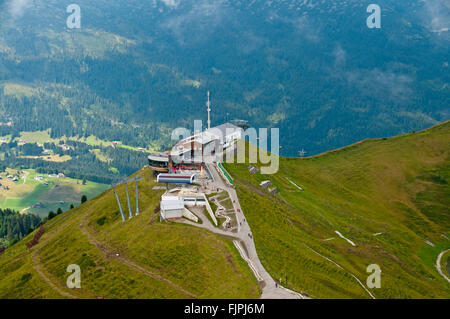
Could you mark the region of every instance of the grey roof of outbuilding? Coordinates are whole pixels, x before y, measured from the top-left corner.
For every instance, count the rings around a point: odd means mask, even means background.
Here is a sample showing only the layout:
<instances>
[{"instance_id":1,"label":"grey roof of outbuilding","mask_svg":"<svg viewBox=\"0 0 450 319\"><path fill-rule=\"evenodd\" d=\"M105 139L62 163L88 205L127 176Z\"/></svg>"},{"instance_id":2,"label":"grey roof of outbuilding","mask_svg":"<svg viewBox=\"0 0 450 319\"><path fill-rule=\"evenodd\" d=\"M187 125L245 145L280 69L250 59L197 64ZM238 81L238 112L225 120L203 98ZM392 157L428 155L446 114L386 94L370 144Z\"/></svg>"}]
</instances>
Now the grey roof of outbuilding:
<instances>
[{"instance_id":1,"label":"grey roof of outbuilding","mask_svg":"<svg viewBox=\"0 0 450 319\"><path fill-rule=\"evenodd\" d=\"M241 128L233 124L229 123L225 123L207 130L205 131L214 134L219 130L222 134L223 137L227 135L227 130L228 131L229 131L228 133L233 132L237 130L242 130Z\"/></svg>"}]
</instances>

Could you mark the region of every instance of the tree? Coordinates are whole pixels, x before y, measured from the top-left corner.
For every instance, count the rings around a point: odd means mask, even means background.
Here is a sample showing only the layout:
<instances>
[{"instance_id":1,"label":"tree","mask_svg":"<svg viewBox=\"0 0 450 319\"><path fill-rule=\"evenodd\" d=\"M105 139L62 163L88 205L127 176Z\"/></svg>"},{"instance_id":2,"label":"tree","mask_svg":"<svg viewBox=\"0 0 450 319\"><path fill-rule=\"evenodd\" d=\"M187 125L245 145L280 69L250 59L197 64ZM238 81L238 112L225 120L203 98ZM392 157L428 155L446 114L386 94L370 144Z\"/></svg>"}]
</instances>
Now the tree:
<instances>
[{"instance_id":1,"label":"tree","mask_svg":"<svg viewBox=\"0 0 450 319\"><path fill-rule=\"evenodd\" d=\"M17 238L15 238L11 240L9 244L9 247L13 246L15 244L19 241Z\"/></svg>"},{"instance_id":2,"label":"tree","mask_svg":"<svg viewBox=\"0 0 450 319\"><path fill-rule=\"evenodd\" d=\"M52 211L50 211L48 215L48 220L50 220L56 216L56 214Z\"/></svg>"},{"instance_id":3,"label":"tree","mask_svg":"<svg viewBox=\"0 0 450 319\"><path fill-rule=\"evenodd\" d=\"M18 212L8 209L0 209L0 238L5 238L9 240L16 238L20 240L24 237L29 234L30 230L34 230L39 222L41 222L41 218L35 215L31 214L19 214Z\"/></svg>"},{"instance_id":4,"label":"tree","mask_svg":"<svg viewBox=\"0 0 450 319\"><path fill-rule=\"evenodd\" d=\"M85 203L87 200L87 199L86 195L82 195L81 200L81 204Z\"/></svg>"},{"instance_id":5,"label":"tree","mask_svg":"<svg viewBox=\"0 0 450 319\"><path fill-rule=\"evenodd\" d=\"M86 178L84 177L83 176L82 185L86 185Z\"/></svg>"},{"instance_id":6,"label":"tree","mask_svg":"<svg viewBox=\"0 0 450 319\"><path fill-rule=\"evenodd\" d=\"M72 203L70 206L70 209L73 209L74 207L74 205Z\"/></svg>"},{"instance_id":7,"label":"tree","mask_svg":"<svg viewBox=\"0 0 450 319\"><path fill-rule=\"evenodd\" d=\"M61 214L62 213L63 213L62 209L59 207L57 210L57 215Z\"/></svg>"}]
</instances>

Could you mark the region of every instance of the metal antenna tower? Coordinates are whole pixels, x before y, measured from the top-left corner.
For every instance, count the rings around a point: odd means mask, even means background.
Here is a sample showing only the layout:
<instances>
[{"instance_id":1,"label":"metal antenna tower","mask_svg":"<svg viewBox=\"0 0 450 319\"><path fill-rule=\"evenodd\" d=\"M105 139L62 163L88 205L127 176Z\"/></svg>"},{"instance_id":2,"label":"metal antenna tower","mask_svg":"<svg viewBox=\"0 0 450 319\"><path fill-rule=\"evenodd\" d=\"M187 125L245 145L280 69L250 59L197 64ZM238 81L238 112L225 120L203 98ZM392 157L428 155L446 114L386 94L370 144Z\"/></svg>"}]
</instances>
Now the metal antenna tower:
<instances>
[{"instance_id":1,"label":"metal antenna tower","mask_svg":"<svg viewBox=\"0 0 450 319\"><path fill-rule=\"evenodd\" d=\"M211 107L210 98L210 93L208 90L207 95L207 104L206 102L208 115L208 120L207 125L208 123L208 129L212 128L211 127L211 123L210 114L211 110L210 105Z\"/></svg>"}]
</instances>

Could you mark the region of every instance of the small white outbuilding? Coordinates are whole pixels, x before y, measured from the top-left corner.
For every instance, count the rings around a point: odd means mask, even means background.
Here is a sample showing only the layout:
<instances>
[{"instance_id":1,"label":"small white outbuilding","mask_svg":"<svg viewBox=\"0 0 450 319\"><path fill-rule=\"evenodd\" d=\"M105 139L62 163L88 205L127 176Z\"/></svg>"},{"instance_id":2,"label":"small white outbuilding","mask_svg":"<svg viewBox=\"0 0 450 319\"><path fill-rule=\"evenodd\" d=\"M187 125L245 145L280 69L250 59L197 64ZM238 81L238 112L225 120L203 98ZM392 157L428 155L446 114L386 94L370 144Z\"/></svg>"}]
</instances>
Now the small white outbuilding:
<instances>
[{"instance_id":1,"label":"small white outbuilding","mask_svg":"<svg viewBox=\"0 0 450 319\"><path fill-rule=\"evenodd\" d=\"M179 218L183 217L184 204L183 200L176 196L162 196L161 202L160 205L161 211L161 215L162 219L168 219Z\"/></svg>"}]
</instances>

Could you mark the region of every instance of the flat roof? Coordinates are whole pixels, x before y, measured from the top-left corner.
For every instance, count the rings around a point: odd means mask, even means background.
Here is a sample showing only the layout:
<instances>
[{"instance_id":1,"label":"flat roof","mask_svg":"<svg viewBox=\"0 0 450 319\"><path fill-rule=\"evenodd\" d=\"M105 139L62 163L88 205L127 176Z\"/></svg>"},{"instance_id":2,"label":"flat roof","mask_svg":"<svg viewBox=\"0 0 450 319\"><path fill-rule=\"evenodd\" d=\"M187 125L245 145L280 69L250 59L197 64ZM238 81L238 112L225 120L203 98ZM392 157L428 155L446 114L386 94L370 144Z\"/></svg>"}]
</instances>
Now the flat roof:
<instances>
[{"instance_id":1,"label":"flat roof","mask_svg":"<svg viewBox=\"0 0 450 319\"><path fill-rule=\"evenodd\" d=\"M169 155L172 155L173 157L180 156L191 151L189 148L185 149L185 145L188 145L192 141L196 142L204 146L215 141L219 141L219 143L224 143L226 140L227 134L233 134L239 131L243 131L242 128L231 123L225 123L218 126L213 127L202 132L200 132L177 142L170 151L166 151L158 153L150 154L147 159L158 162L169 162ZM193 162L197 162L194 156ZM199 160L198 163L202 163L202 160Z\"/></svg>"},{"instance_id":2,"label":"flat roof","mask_svg":"<svg viewBox=\"0 0 450 319\"><path fill-rule=\"evenodd\" d=\"M218 126L214 127L213 127L205 131L205 133L208 133L216 136L219 137L220 141L223 142L228 135L228 134L232 134L236 132L237 131L243 131L242 128L230 123L225 123Z\"/></svg>"}]
</instances>

